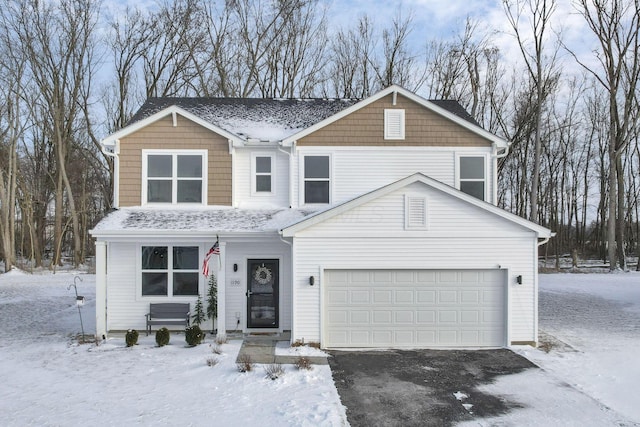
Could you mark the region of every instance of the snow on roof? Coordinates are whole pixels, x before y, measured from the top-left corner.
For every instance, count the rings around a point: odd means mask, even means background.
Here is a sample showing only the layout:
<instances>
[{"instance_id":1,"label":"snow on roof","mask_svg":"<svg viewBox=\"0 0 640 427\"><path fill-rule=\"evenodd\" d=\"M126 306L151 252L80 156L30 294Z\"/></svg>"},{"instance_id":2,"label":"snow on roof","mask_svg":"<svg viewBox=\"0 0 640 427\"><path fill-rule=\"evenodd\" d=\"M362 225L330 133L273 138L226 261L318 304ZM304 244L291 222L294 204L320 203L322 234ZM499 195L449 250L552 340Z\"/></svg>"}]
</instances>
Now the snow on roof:
<instances>
[{"instance_id":1,"label":"snow on roof","mask_svg":"<svg viewBox=\"0 0 640 427\"><path fill-rule=\"evenodd\" d=\"M130 125L172 106L176 106L228 132L247 140L268 141L281 141L330 117L356 104L359 99L281 99L257 98L163 97L147 98L147 100L128 123ZM456 100L431 100L430 102L475 125L480 126Z\"/></svg>"},{"instance_id":2,"label":"snow on roof","mask_svg":"<svg viewBox=\"0 0 640 427\"><path fill-rule=\"evenodd\" d=\"M97 224L91 232L95 235L99 235L105 232L140 231L161 231L220 232L253 232L276 231L303 218L308 212L295 209L239 209L227 207L206 207L189 209L121 208L110 213Z\"/></svg>"},{"instance_id":3,"label":"snow on roof","mask_svg":"<svg viewBox=\"0 0 640 427\"><path fill-rule=\"evenodd\" d=\"M226 131L247 139L254 139L262 141L279 141L319 122L354 104L359 100L352 99L268 99L246 98L164 98L149 98L142 106L130 121L129 125L174 105L179 107Z\"/></svg>"}]
</instances>

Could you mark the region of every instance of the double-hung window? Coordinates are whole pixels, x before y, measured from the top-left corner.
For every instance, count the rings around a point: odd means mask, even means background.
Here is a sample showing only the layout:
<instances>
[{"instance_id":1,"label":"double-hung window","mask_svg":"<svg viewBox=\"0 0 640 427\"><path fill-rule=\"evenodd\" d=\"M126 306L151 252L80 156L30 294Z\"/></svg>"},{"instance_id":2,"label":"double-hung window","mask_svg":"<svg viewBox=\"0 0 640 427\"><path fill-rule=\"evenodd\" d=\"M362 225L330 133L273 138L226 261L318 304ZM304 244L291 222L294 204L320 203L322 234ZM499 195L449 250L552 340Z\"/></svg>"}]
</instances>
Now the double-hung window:
<instances>
[{"instance_id":1,"label":"double-hung window","mask_svg":"<svg viewBox=\"0 0 640 427\"><path fill-rule=\"evenodd\" d=\"M206 188L206 150L190 150L180 151L163 150L159 151L143 151L143 203L164 203L171 204L186 203L203 204L205 200Z\"/></svg>"},{"instance_id":2,"label":"double-hung window","mask_svg":"<svg viewBox=\"0 0 640 427\"><path fill-rule=\"evenodd\" d=\"M304 157L304 202L307 204L326 204L330 203L330 157L326 155L308 155Z\"/></svg>"},{"instance_id":3,"label":"double-hung window","mask_svg":"<svg viewBox=\"0 0 640 427\"><path fill-rule=\"evenodd\" d=\"M486 188L486 161L484 156L461 156L459 159L459 189L463 192L473 196L481 200L485 200Z\"/></svg>"},{"instance_id":4,"label":"double-hung window","mask_svg":"<svg viewBox=\"0 0 640 427\"><path fill-rule=\"evenodd\" d=\"M195 246L141 246L142 296L198 296L199 270L199 248Z\"/></svg>"},{"instance_id":5,"label":"double-hung window","mask_svg":"<svg viewBox=\"0 0 640 427\"><path fill-rule=\"evenodd\" d=\"M269 194L273 193L273 189L274 161L273 157L269 155L257 155L253 157L253 175L252 192L256 194Z\"/></svg>"}]
</instances>

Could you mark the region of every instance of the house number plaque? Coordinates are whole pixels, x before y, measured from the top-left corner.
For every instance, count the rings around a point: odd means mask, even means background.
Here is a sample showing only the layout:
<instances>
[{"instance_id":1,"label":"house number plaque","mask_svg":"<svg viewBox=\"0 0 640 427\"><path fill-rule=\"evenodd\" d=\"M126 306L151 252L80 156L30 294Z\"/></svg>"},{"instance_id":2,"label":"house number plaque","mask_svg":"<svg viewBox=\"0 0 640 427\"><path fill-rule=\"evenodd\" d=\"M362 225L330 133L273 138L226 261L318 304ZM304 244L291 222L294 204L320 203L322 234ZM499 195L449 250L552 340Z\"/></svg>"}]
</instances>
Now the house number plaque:
<instances>
[{"instance_id":1,"label":"house number plaque","mask_svg":"<svg viewBox=\"0 0 640 427\"><path fill-rule=\"evenodd\" d=\"M230 286L240 286L241 282L239 279L234 279L230 280Z\"/></svg>"}]
</instances>

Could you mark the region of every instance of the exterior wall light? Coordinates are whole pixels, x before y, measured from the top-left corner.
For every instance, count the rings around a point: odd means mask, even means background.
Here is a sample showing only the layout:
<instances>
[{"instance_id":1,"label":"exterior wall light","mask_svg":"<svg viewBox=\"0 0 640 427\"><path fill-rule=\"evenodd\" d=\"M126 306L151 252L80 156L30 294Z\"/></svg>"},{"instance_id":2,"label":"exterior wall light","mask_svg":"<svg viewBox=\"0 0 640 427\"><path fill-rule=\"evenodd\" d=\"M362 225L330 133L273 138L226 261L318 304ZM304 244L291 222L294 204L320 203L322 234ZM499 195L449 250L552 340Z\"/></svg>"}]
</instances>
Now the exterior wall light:
<instances>
[{"instance_id":1,"label":"exterior wall light","mask_svg":"<svg viewBox=\"0 0 640 427\"><path fill-rule=\"evenodd\" d=\"M516 280L517 284L521 285L523 283L523 279L522 275L518 275L516 278Z\"/></svg>"},{"instance_id":2,"label":"exterior wall light","mask_svg":"<svg viewBox=\"0 0 640 427\"><path fill-rule=\"evenodd\" d=\"M315 281L315 280L314 276L310 276L309 279L309 285L312 286L314 285Z\"/></svg>"}]
</instances>

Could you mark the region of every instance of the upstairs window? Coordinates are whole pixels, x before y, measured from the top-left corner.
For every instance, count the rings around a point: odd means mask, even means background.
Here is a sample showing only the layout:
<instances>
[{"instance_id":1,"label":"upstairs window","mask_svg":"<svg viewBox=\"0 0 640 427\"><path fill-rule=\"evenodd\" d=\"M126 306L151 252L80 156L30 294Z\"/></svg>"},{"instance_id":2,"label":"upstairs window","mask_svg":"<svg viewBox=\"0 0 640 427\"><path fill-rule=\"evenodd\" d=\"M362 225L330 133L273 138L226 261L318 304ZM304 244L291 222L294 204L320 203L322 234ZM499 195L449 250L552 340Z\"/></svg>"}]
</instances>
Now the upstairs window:
<instances>
[{"instance_id":1,"label":"upstairs window","mask_svg":"<svg viewBox=\"0 0 640 427\"><path fill-rule=\"evenodd\" d=\"M330 156L304 156L304 202L307 204L326 204L330 203Z\"/></svg>"},{"instance_id":2,"label":"upstairs window","mask_svg":"<svg viewBox=\"0 0 640 427\"><path fill-rule=\"evenodd\" d=\"M257 194L265 194L273 192L273 156L266 156L258 155L254 157L253 164L253 171L254 169L252 188L253 192Z\"/></svg>"},{"instance_id":3,"label":"upstairs window","mask_svg":"<svg viewBox=\"0 0 640 427\"><path fill-rule=\"evenodd\" d=\"M142 296L198 296L199 270L199 248L195 246L142 246L141 270L142 274Z\"/></svg>"},{"instance_id":4,"label":"upstairs window","mask_svg":"<svg viewBox=\"0 0 640 427\"><path fill-rule=\"evenodd\" d=\"M384 109L384 139L389 140L405 140L405 109Z\"/></svg>"},{"instance_id":5,"label":"upstairs window","mask_svg":"<svg viewBox=\"0 0 640 427\"><path fill-rule=\"evenodd\" d=\"M459 157L459 188L460 190L481 200L485 200L486 184L485 157L481 156L465 156L463 157Z\"/></svg>"},{"instance_id":6,"label":"upstairs window","mask_svg":"<svg viewBox=\"0 0 640 427\"><path fill-rule=\"evenodd\" d=\"M143 173L144 177L143 190L143 199L145 203L160 203L175 204L189 203L202 204L205 199L206 150L190 150L181 152L161 151L144 151L143 156Z\"/></svg>"}]
</instances>

